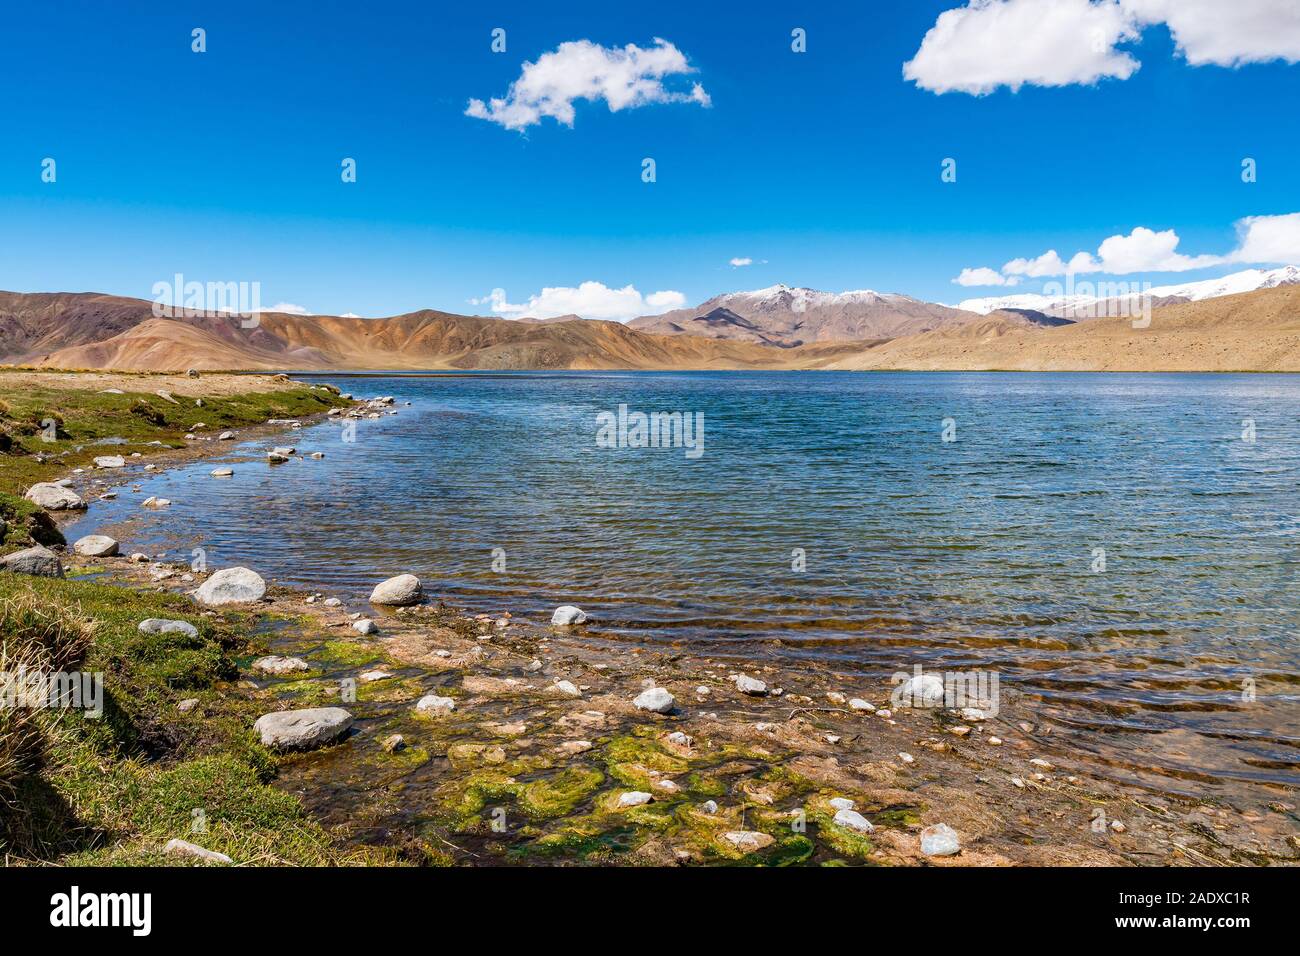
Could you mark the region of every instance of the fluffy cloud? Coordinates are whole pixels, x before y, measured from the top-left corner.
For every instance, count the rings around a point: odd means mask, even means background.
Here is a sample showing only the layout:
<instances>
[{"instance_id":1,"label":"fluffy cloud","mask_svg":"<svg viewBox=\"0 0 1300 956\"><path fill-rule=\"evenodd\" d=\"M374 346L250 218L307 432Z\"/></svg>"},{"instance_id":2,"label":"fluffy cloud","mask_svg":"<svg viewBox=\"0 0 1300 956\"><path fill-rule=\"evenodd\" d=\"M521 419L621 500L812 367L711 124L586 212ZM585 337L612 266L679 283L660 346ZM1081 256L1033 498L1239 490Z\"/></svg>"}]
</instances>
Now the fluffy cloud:
<instances>
[{"instance_id":1,"label":"fluffy cloud","mask_svg":"<svg viewBox=\"0 0 1300 956\"><path fill-rule=\"evenodd\" d=\"M1232 261L1241 263L1300 264L1300 212L1284 215L1248 217L1237 222L1239 239L1237 248L1228 258Z\"/></svg>"},{"instance_id":2,"label":"fluffy cloud","mask_svg":"<svg viewBox=\"0 0 1300 956\"><path fill-rule=\"evenodd\" d=\"M653 104L693 102L706 107L712 102L702 86L696 82L688 92L671 90L663 83L666 77L695 73L682 52L671 43L656 37L652 47L644 49L632 44L622 47L604 47L586 40L566 42L532 62L524 62L520 76L511 85L504 97L487 100L470 99L465 115L494 122L508 129L523 130L549 116L565 126L573 127L575 100L605 101L612 112Z\"/></svg>"},{"instance_id":3,"label":"fluffy cloud","mask_svg":"<svg viewBox=\"0 0 1300 956\"><path fill-rule=\"evenodd\" d=\"M1300 264L1300 213L1247 217L1237 222L1238 241L1236 248L1225 255L1206 254L1191 256L1177 251L1180 239L1175 230L1155 231L1145 227L1136 227L1127 235L1110 236L1101 242L1095 255L1080 251L1066 263L1054 249L1035 257L1013 259L1002 266L1001 275L988 268L965 268L953 282L964 286L1014 284L1014 277L1040 278L1067 274L1099 273L1121 275L1144 272L1180 272L1228 264Z\"/></svg>"},{"instance_id":4,"label":"fluffy cloud","mask_svg":"<svg viewBox=\"0 0 1300 956\"><path fill-rule=\"evenodd\" d=\"M493 313L510 318L550 318L573 314L589 319L599 319L623 322L641 315L661 313L686 306L686 298L682 293L670 290L658 291L644 296L631 285L616 290L598 282L588 280L577 287L546 287L523 304L510 303L503 288L494 289L487 297L469 300L475 305L490 305Z\"/></svg>"},{"instance_id":5,"label":"fluffy cloud","mask_svg":"<svg viewBox=\"0 0 1300 956\"><path fill-rule=\"evenodd\" d=\"M962 286L1003 286L1008 284L1009 279L993 269L986 267L964 268L958 276L951 281ZM1011 280L1013 284L1015 280Z\"/></svg>"},{"instance_id":6,"label":"fluffy cloud","mask_svg":"<svg viewBox=\"0 0 1300 956\"><path fill-rule=\"evenodd\" d=\"M903 65L904 77L935 93L958 91L982 96L1004 85L1014 91L1026 84L1048 87L1095 83L1103 78L1128 79L1141 64L1118 45L1139 39L1144 29L1162 23L1168 27L1180 54L1193 66L1211 64L1230 67L1279 59L1289 62L1300 62L1300 7L1292 0L1006 0L971 0L970 5L943 12L926 34L914 58Z\"/></svg>"},{"instance_id":7,"label":"fluffy cloud","mask_svg":"<svg viewBox=\"0 0 1300 956\"><path fill-rule=\"evenodd\" d=\"M1180 53L1192 66L1212 64L1227 67L1279 59L1291 63L1300 61L1300 6L1292 0L1122 0L1122 6L1142 24L1166 23Z\"/></svg>"},{"instance_id":8,"label":"fluffy cloud","mask_svg":"<svg viewBox=\"0 0 1300 956\"><path fill-rule=\"evenodd\" d=\"M1131 18L1114 2L1093 3L1088 0L972 0L969 6L943 12L925 36L916 55L903 66L904 78L936 93L958 91L978 95L987 94L1004 85L1016 91L1024 84L1051 86L1094 83L1103 78L1127 79L1140 65L1131 55L1115 50L1116 43L1137 38Z\"/></svg>"},{"instance_id":9,"label":"fluffy cloud","mask_svg":"<svg viewBox=\"0 0 1300 956\"><path fill-rule=\"evenodd\" d=\"M752 258L748 257L734 257L729 262L730 265L734 267L745 267L751 265L753 262Z\"/></svg>"}]
</instances>

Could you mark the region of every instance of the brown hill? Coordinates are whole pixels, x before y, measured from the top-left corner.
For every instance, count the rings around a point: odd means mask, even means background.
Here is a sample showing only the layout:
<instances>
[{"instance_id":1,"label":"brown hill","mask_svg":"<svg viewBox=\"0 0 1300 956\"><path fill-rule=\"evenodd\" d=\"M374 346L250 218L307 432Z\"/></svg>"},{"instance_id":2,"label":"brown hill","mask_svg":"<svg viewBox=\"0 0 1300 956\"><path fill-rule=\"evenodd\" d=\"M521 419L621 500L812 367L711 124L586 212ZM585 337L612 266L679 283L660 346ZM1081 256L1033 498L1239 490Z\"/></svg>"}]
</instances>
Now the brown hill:
<instances>
[{"instance_id":1,"label":"brown hill","mask_svg":"<svg viewBox=\"0 0 1300 956\"><path fill-rule=\"evenodd\" d=\"M997 312L977 321L889 341L828 363L827 368L858 369L1092 371L1300 371L1300 286L1286 286L1242 294L1171 305L1153 310L1149 326L1135 329L1131 318L1097 318L1058 327L1025 326Z\"/></svg>"},{"instance_id":2,"label":"brown hill","mask_svg":"<svg viewBox=\"0 0 1300 956\"><path fill-rule=\"evenodd\" d=\"M78 324L67 337L76 343L47 352L21 351L6 341L7 361L53 368L109 368L125 370L240 369L584 369L757 368L790 366L786 350L705 338L643 334L615 322L577 320L525 323L502 319L459 315L427 310L384 319L367 319L263 313L255 328L244 328L239 318L153 318L150 303L134 300L137 311L123 309L124 319L105 328L111 333L119 325L130 326L95 342L81 319L90 309L74 295L64 303ZM828 354L835 358L865 347L863 342L834 347ZM55 342L55 331L48 327L39 338L29 334L18 342Z\"/></svg>"},{"instance_id":3,"label":"brown hill","mask_svg":"<svg viewBox=\"0 0 1300 956\"><path fill-rule=\"evenodd\" d=\"M719 295L694 308L675 310L660 315L639 317L628 324L634 329L648 332L693 335L788 347L812 343L890 338L919 333L972 318L973 313L896 294L864 290L835 293L779 285L765 289Z\"/></svg>"}]
</instances>

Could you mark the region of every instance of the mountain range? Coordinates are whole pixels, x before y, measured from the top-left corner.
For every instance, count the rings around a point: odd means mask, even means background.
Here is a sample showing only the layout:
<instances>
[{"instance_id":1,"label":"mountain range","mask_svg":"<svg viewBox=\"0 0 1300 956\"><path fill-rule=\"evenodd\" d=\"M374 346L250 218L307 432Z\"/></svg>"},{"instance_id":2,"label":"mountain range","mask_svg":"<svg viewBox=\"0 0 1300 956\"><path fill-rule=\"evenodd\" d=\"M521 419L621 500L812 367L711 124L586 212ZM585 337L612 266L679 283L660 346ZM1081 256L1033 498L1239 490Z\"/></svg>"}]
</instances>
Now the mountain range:
<instances>
[{"instance_id":1,"label":"mountain range","mask_svg":"<svg viewBox=\"0 0 1300 956\"><path fill-rule=\"evenodd\" d=\"M1257 370L1300 371L1300 270L1290 267L1271 271L1249 270L1219 279L1147 290L1153 310L1149 326L1137 328L1129 318L1104 318L1116 301L1023 295L967 300L956 307L870 290L833 293L785 286L719 295L695 307L621 323L564 317L544 320L516 320L424 310L382 319L263 312L253 328L234 316L166 318L155 316L151 301L91 293L0 293L0 362L63 369L177 370L194 369L730 369L900 369Z\"/></svg>"}]
</instances>

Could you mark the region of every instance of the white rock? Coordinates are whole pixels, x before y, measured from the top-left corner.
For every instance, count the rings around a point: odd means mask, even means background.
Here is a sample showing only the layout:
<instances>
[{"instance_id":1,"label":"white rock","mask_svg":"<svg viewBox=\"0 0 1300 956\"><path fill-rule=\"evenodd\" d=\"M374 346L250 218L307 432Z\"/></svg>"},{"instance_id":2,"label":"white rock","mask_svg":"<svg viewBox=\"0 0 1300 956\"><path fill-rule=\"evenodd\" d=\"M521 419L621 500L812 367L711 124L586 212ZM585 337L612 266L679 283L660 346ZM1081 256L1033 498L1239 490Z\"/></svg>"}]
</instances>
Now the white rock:
<instances>
[{"instance_id":1,"label":"white rock","mask_svg":"<svg viewBox=\"0 0 1300 956\"><path fill-rule=\"evenodd\" d=\"M689 748L693 745L693 738L681 731L674 731L665 736L668 742L680 747Z\"/></svg>"},{"instance_id":2,"label":"white rock","mask_svg":"<svg viewBox=\"0 0 1300 956\"><path fill-rule=\"evenodd\" d=\"M70 510L78 510L87 506L81 497L67 488L59 484L51 482L39 482L30 487L24 497L28 500L49 511Z\"/></svg>"},{"instance_id":3,"label":"white rock","mask_svg":"<svg viewBox=\"0 0 1300 956\"><path fill-rule=\"evenodd\" d=\"M326 599L321 603L327 607L338 607L342 605L342 601L334 596Z\"/></svg>"},{"instance_id":4,"label":"white rock","mask_svg":"<svg viewBox=\"0 0 1300 956\"><path fill-rule=\"evenodd\" d=\"M717 802L711 799L701 805L701 810L704 812L712 815L717 813L719 808Z\"/></svg>"},{"instance_id":5,"label":"white rock","mask_svg":"<svg viewBox=\"0 0 1300 956\"><path fill-rule=\"evenodd\" d=\"M254 725L254 731L258 734L263 745L279 749L306 749L330 742L345 733L354 721L352 715L342 708L327 707L269 713L258 718Z\"/></svg>"},{"instance_id":6,"label":"white rock","mask_svg":"<svg viewBox=\"0 0 1300 956\"><path fill-rule=\"evenodd\" d=\"M236 437L234 431L223 431L218 437L218 441L225 441L232 440Z\"/></svg>"},{"instance_id":7,"label":"white rock","mask_svg":"<svg viewBox=\"0 0 1300 956\"><path fill-rule=\"evenodd\" d=\"M763 696L767 694L767 686L765 682L748 676L743 674L738 674L735 679L736 688L741 692L753 696Z\"/></svg>"},{"instance_id":8,"label":"white rock","mask_svg":"<svg viewBox=\"0 0 1300 956\"><path fill-rule=\"evenodd\" d=\"M868 820L859 813L851 809L838 809L833 818L833 823L860 833L873 833L875 828Z\"/></svg>"},{"instance_id":9,"label":"white rock","mask_svg":"<svg viewBox=\"0 0 1300 956\"><path fill-rule=\"evenodd\" d=\"M769 846L776 841L771 835L757 831L732 831L723 834L723 839L730 843L743 853L751 853Z\"/></svg>"},{"instance_id":10,"label":"white rock","mask_svg":"<svg viewBox=\"0 0 1300 956\"><path fill-rule=\"evenodd\" d=\"M74 544L73 549L76 554L95 557L112 556L117 555L119 550L119 543L113 538L103 535L87 535L77 540Z\"/></svg>"},{"instance_id":11,"label":"white rock","mask_svg":"<svg viewBox=\"0 0 1300 956\"><path fill-rule=\"evenodd\" d=\"M376 682L391 679L393 675L385 671L376 669L363 672L358 675L358 679L365 683Z\"/></svg>"},{"instance_id":12,"label":"white rock","mask_svg":"<svg viewBox=\"0 0 1300 956\"><path fill-rule=\"evenodd\" d=\"M109 455L111 456L98 456L93 459L94 464L97 468L106 469L113 469L125 467L125 459L121 456Z\"/></svg>"},{"instance_id":13,"label":"white rock","mask_svg":"<svg viewBox=\"0 0 1300 956\"><path fill-rule=\"evenodd\" d=\"M256 659L251 665L253 670L263 673L276 675L309 670L309 664L302 658L271 655Z\"/></svg>"},{"instance_id":14,"label":"white rock","mask_svg":"<svg viewBox=\"0 0 1300 956\"><path fill-rule=\"evenodd\" d=\"M422 596L422 586L419 578L411 574L401 574L388 579L375 586L369 598L370 603L383 606L410 606L418 603Z\"/></svg>"},{"instance_id":15,"label":"white rock","mask_svg":"<svg viewBox=\"0 0 1300 956\"><path fill-rule=\"evenodd\" d=\"M902 706L919 707L933 707L942 703L945 695L944 679L932 674L921 674L910 678L902 685L895 700Z\"/></svg>"},{"instance_id":16,"label":"white rock","mask_svg":"<svg viewBox=\"0 0 1300 956\"><path fill-rule=\"evenodd\" d=\"M928 856L949 856L957 854L961 848L958 834L946 824L940 823L925 828L921 832L921 851Z\"/></svg>"},{"instance_id":17,"label":"white rock","mask_svg":"<svg viewBox=\"0 0 1300 956\"><path fill-rule=\"evenodd\" d=\"M898 755L899 759L905 764L909 764L913 763L915 758L909 753L905 752L899 752Z\"/></svg>"},{"instance_id":18,"label":"white rock","mask_svg":"<svg viewBox=\"0 0 1300 956\"><path fill-rule=\"evenodd\" d=\"M584 623L588 619L588 615L578 607L570 605L565 605L557 608L553 613L551 621L552 626L566 626Z\"/></svg>"},{"instance_id":19,"label":"white rock","mask_svg":"<svg viewBox=\"0 0 1300 956\"><path fill-rule=\"evenodd\" d=\"M456 704L453 698L430 694L421 698L416 705L417 713L432 716L443 716L455 710Z\"/></svg>"},{"instance_id":20,"label":"white rock","mask_svg":"<svg viewBox=\"0 0 1300 956\"><path fill-rule=\"evenodd\" d=\"M983 709L975 707L964 707L959 712L961 717L966 720L973 722L981 722L989 719L992 715L987 711Z\"/></svg>"},{"instance_id":21,"label":"white rock","mask_svg":"<svg viewBox=\"0 0 1300 956\"><path fill-rule=\"evenodd\" d=\"M632 807L646 804L652 801L653 797L650 793L639 791L632 791L623 793L619 796L617 805L620 807Z\"/></svg>"},{"instance_id":22,"label":"white rock","mask_svg":"<svg viewBox=\"0 0 1300 956\"><path fill-rule=\"evenodd\" d=\"M663 688L654 687L646 690L636 697L633 703L637 709L646 710L658 713L667 713L673 710L676 702L672 694Z\"/></svg>"},{"instance_id":23,"label":"white rock","mask_svg":"<svg viewBox=\"0 0 1300 956\"><path fill-rule=\"evenodd\" d=\"M856 806L855 801L847 798L840 797L836 797L829 800L830 806L837 810L853 810Z\"/></svg>"},{"instance_id":24,"label":"white rock","mask_svg":"<svg viewBox=\"0 0 1300 956\"><path fill-rule=\"evenodd\" d=\"M245 567L234 567L217 571L200 586L195 593L196 599L205 605L214 606L254 602L262 599L266 591L265 581L255 572Z\"/></svg>"},{"instance_id":25,"label":"white rock","mask_svg":"<svg viewBox=\"0 0 1300 956\"><path fill-rule=\"evenodd\" d=\"M213 470L210 474L213 477L229 477L233 476L233 469L226 467L222 467Z\"/></svg>"},{"instance_id":26,"label":"white rock","mask_svg":"<svg viewBox=\"0 0 1300 956\"><path fill-rule=\"evenodd\" d=\"M379 628L372 619L362 618L355 621L352 625L354 630L363 635L369 635L378 634Z\"/></svg>"},{"instance_id":27,"label":"white rock","mask_svg":"<svg viewBox=\"0 0 1300 956\"><path fill-rule=\"evenodd\" d=\"M860 698L853 698L848 701L849 708L854 711L871 712L875 711L874 705Z\"/></svg>"},{"instance_id":28,"label":"white rock","mask_svg":"<svg viewBox=\"0 0 1300 956\"><path fill-rule=\"evenodd\" d=\"M195 626L185 621L164 619L151 619L142 620L137 627L139 633L152 634L179 633L192 637L197 637L199 632Z\"/></svg>"},{"instance_id":29,"label":"white rock","mask_svg":"<svg viewBox=\"0 0 1300 956\"><path fill-rule=\"evenodd\" d=\"M172 502L168 499L154 496L150 496L142 502L142 507L153 509L162 509L170 506Z\"/></svg>"},{"instance_id":30,"label":"white rock","mask_svg":"<svg viewBox=\"0 0 1300 956\"><path fill-rule=\"evenodd\" d=\"M579 689L571 682L567 680L561 680L554 683L552 689L566 696L573 697L577 697L581 696Z\"/></svg>"},{"instance_id":31,"label":"white rock","mask_svg":"<svg viewBox=\"0 0 1300 956\"><path fill-rule=\"evenodd\" d=\"M211 851L192 843L178 839L170 839L164 847L164 853L170 855L190 857L214 863L227 864L233 863L232 858L224 854L215 851Z\"/></svg>"}]
</instances>

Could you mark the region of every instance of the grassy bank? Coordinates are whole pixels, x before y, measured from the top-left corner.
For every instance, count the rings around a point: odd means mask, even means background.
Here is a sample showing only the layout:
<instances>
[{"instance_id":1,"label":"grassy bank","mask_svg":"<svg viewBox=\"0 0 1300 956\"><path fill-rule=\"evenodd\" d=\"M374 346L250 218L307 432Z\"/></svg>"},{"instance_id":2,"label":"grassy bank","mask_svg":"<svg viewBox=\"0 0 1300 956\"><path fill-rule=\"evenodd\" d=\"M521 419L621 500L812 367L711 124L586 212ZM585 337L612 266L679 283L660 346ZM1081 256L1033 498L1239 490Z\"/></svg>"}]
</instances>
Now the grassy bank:
<instances>
[{"instance_id":1,"label":"grassy bank","mask_svg":"<svg viewBox=\"0 0 1300 956\"><path fill-rule=\"evenodd\" d=\"M79 671L103 675L104 713L95 719L76 709L0 708L0 857L9 862L51 862L116 865L164 862L162 847L173 836L191 840L244 862L310 864L384 861L382 853L339 849L329 835L307 817L296 799L269 786L276 760L249 732L256 704L238 692L236 659L263 648L248 619L202 613L187 599L84 581L37 578L0 572L0 671ZM159 396L155 381L140 376L136 391L77 388L67 375L48 387L33 386L27 374L19 385L0 373L0 517L4 520L3 552L63 540L50 517L20 496L33 482L66 477L101 454L154 455L185 447L185 435L201 423L211 432L315 414L345 402L333 391L276 381L273 391L253 379L247 392L203 397L200 379L194 396ZM139 633L137 624L149 616L190 621L199 635Z\"/></svg>"}]
</instances>

